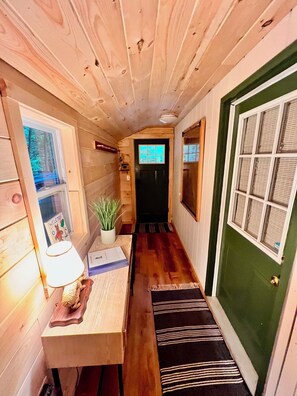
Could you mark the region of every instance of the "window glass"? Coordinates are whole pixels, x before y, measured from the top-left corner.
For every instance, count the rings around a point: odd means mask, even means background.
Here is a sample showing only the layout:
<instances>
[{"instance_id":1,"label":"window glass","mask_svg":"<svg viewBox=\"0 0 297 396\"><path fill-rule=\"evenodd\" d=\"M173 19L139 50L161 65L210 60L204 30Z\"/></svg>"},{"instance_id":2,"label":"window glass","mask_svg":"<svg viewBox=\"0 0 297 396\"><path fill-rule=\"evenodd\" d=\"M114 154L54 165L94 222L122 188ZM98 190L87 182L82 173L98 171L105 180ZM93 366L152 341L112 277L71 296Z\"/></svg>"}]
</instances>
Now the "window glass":
<instances>
[{"instance_id":1,"label":"window glass","mask_svg":"<svg viewBox=\"0 0 297 396\"><path fill-rule=\"evenodd\" d=\"M35 185L37 191L55 185L60 184L57 166L57 161L54 146L53 133L47 132L29 127L25 125L24 131L30 159Z\"/></svg>"},{"instance_id":2,"label":"window glass","mask_svg":"<svg viewBox=\"0 0 297 396\"><path fill-rule=\"evenodd\" d=\"M294 96L292 100L281 99L271 102L271 107L267 104L241 115L240 129L238 135L239 142L234 165L233 192L230 204L229 223L244 236L280 263L285 242L286 230L287 230L295 195L297 178L297 155L296 151L297 143L297 100Z\"/></svg>"},{"instance_id":3,"label":"window glass","mask_svg":"<svg viewBox=\"0 0 297 396\"><path fill-rule=\"evenodd\" d=\"M156 144L152 145L144 145L140 144L138 148L139 148L139 164L164 164L165 162L165 145Z\"/></svg>"},{"instance_id":4,"label":"window glass","mask_svg":"<svg viewBox=\"0 0 297 396\"><path fill-rule=\"evenodd\" d=\"M183 162L198 162L199 160L199 144L187 144L185 143L183 147L184 147L183 158Z\"/></svg>"},{"instance_id":5,"label":"window glass","mask_svg":"<svg viewBox=\"0 0 297 396\"><path fill-rule=\"evenodd\" d=\"M44 224L62 212L68 230L71 230L71 221L68 198L67 188L65 179L64 162L59 146L61 145L59 131L40 125L40 127L32 127L28 121L28 125L24 125L24 132L26 140L37 196L42 219ZM45 233L48 244L50 244L47 231Z\"/></svg>"},{"instance_id":6,"label":"window glass","mask_svg":"<svg viewBox=\"0 0 297 396\"><path fill-rule=\"evenodd\" d=\"M256 127L257 115L253 115L251 116L246 118L244 121L243 131L242 148L241 150L242 154L248 154L252 152L253 145L255 132Z\"/></svg>"}]
</instances>

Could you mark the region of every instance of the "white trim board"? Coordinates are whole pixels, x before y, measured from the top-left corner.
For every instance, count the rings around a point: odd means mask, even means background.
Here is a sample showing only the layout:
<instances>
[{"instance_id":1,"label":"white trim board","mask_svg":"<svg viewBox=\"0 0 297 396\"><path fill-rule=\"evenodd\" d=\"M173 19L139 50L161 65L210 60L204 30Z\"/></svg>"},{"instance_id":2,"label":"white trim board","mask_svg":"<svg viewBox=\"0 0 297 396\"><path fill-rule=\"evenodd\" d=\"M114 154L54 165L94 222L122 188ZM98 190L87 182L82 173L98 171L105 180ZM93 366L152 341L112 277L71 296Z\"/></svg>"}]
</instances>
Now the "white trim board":
<instances>
[{"instance_id":1,"label":"white trim board","mask_svg":"<svg viewBox=\"0 0 297 396\"><path fill-rule=\"evenodd\" d=\"M267 380L263 395L269 396L280 395L278 387L286 357L287 350L294 324L296 310L297 292L297 249L296 252L285 299L279 324L278 330L267 375ZM296 367L292 370L296 372Z\"/></svg>"},{"instance_id":2,"label":"white trim board","mask_svg":"<svg viewBox=\"0 0 297 396\"><path fill-rule=\"evenodd\" d=\"M258 375L251 362L235 331L232 326L228 318L218 300L216 297L207 297L207 300L210 305L213 315L215 319L221 330L223 337L232 356L236 362L243 377L252 395L254 396L258 380Z\"/></svg>"}]
</instances>

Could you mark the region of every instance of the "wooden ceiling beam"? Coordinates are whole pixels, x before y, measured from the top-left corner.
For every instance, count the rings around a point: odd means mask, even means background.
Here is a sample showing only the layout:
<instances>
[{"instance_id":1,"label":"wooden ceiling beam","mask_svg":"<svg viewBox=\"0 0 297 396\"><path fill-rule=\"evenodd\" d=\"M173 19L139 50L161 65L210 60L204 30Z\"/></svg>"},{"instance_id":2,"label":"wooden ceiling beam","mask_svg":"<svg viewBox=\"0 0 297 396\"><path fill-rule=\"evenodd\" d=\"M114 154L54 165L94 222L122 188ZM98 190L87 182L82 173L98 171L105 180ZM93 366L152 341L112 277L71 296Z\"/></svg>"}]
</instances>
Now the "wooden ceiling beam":
<instances>
[{"instance_id":1,"label":"wooden ceiling beam","mask_svg":"<svg viewBox=\"0 0 297 396\"><path fill-rule=\"evenodd\" d=\"M121 109L125 109L128 106L132 106L135 100L133 87L131 79L129 63L127 53L125 37L123 28L120 4L118 0L111 1L109 0L100 0L100 2L93 0L71 0L77 15L96 56L98 66L100 65L106 77L110 84Z\"/></svg>"},{"instance_id":2,"label":"wooden ceiling beam","mask_svg":"<svg viewBox=\"0 0 297 396\"><path fill-rule=\"evenodd\" d=\"M215 71L207 80L201 82L201 84L196 93L196 95L193 95L181 112L181 118L186 115L189 110L197 103L225 76L232 70L234 66L238 64L240 60L278 24L292 9L297 4L296 0L288 0L284 2L281 0L273 0L265 10L257 18L257 19L244 36L241 38ZM180 103L179 106L183 106Z\"/></svg>"},{"instance_id":3,"label":"wooden ceiling beam","mask_svg":"<svg viewBox=\"0 0 297 396\"><path fill-rule=\"evenodd\" d=\"M135 122L137 126L137 131L141 129L144 115L147 109L149 94L149 90L155 43L155 36L158 8L158 0L120 0L121 4L128 54L130 60L131 72L135 95L136 111L135 118Z\"/></svg>"},{"instance_id":4,"label":"wooden ceiling beam","mask_svg":"<svg viewBox=\"0 0 297 396\"><path fill-rule=\"evenodd\" d=\"M33 33L59 62L63 68L67 71L73 81L79 86L81 90L86 92L95 106L92 118L95 123L99 117L100 113L96 107L100 108L105 118L113 120L112 123L117 122L125 124L125 118L113 100L113 93L100 67L95 65L95 56L75 15L69 2L54 0L47 4L40 0L27 0L25 8L22 0L6 0L8 5L29 28ZM126 124L125 129L130 128Z\"/></svg>"},{"instance_id":5,"label":"wooden ceiling beam","mask_svg":"<svg viewBox=\"0 0 297 396\"><path fill-rule=\"evenodd\" d=\"M223 62L226 57L240 41L253 25L264 11L271 1L272 0L265 0L261 1L255 0L244 0L236 3L232 10L211 41L210 44L203 54L190 78L184 82L184 89L181 89L180 96L173 107L177 112L187 106L189 102L193 102L193 92L197 93L209 78L213 75Z\"/></svg>"},{"instance_id":6,"label":"wooden ceiling beam","mask_svg":"<svg viewBox=\"0 0 297 396\"><path fill-rule=\"evenodd\" d=\"M170 110L175 103L177 98L181 93L183 89L189 82L197 64L201 58L204 52L219 29L227 15L228 15L238 0L226 0L222 2L221 0L214 0L210 2L199 1L191 22L183 47L176 62L174 69L167 84L167 88L163 94L161 104Z\"/></svg>"},{"instance_id":7,"label":"wooden ceiling beam","mask_svg":"<svg viewBox=\"0 0 297 396\"><path fill-rule=\"evenodd\" d=\"M7 4L2 4L0 11L0 19L1 31L0 38L1 58L35 82L69 105L87 118L92 120L101 128L106 131L115 130L115 125L112 124L96 103L92 101L85 91L79 88L67 72L63 69L58 61L46 47L34 36L29 28L24 21L19 19L17 15L11 11Z\"/></svg>"},{"instance_id":8,"label":"wooden ceiling beam","mask_svg":"<svg viewBox=\"0 0 297 396\"><path fill-rule=\"evenodd\" d=\"M108 0L25 0L1 0L0 5L0 53L3 60L80 113L106 132L119 139L144 128L160 125L159 117L162 113L173 112L179 116L176 123L181 119L297 4L297 0Z\"/></svg>"},{"instance_id":9,"label":"wooden ceiling beam","mask_svg":"<svg viewBox=\"0 0 297 396\"><path fill-rule=\"evenodd\" d=\"M155 119L159 119L162 112L166 112L166 108L160 108L160 103L164 85L169 78L175 66L177 57L181 50L189 24L190 24L193 12L196 5L196 0L178 1L174 1L160 0L155 41L153 65L151 76L149 98L150 107L153 111Z\"/></svg>"}]
</instances>

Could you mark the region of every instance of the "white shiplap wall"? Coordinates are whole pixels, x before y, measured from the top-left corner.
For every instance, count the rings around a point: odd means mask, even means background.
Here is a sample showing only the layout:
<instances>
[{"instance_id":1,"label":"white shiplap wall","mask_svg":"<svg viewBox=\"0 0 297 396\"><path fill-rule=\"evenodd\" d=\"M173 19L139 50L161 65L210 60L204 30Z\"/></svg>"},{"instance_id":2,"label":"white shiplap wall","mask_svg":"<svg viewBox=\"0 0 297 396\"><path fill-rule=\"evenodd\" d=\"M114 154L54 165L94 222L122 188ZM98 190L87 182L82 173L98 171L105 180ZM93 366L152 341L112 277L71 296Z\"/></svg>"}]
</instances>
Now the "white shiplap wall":
<instances>
[{"instance_id":1,"label":"white shiplap wall","mask_svg":"<svg viewBox=\"0 0 297 396\"><path fill-rule=\"evenodd\" d=\"M217 140L218 133L220 104L221 98L242 82L290 44L297 39L297 6L245 57L241 60L223 80L195 106L181 122L175 128L174 178L173 203L173 221L184 246L199 278L203 286L205 286L206 273L212 202ZM206 117L206 128L204 162L202 194L202 201L200 222L197 223L181 204L180 199L181 135L184 130L203 117Z\"/></svg>"}]
</instances>

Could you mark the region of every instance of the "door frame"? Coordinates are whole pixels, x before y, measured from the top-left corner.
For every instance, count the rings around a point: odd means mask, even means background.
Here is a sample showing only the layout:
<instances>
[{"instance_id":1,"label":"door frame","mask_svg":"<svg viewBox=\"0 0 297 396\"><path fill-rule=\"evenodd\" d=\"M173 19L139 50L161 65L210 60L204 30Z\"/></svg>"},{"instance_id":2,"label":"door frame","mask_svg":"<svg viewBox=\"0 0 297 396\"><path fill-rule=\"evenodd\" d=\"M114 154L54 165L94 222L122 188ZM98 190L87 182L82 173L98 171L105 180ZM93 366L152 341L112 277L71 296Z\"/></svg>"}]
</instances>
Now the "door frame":
<instances>
[{"instance_id":1,"label":"door frame","mask_svg":"<svg viewBox=\"0 0 297 396\"><path fill-rule=\"evenodd\" d=\"M162 169L166 169L167 176L166 181L167 179L167 193L166 216L166 220L168 223L169 213L169 174L170 164L169 160L170 148L170 143L168 138L162 138L158 137L157 139L153 138L149 139L149 138L144 139L140 138L135 138L133 141L134 144L134 164L136 164L140 167L144 166L144 168L151 170L154 168L154 171ZM159 144L164 146L164 163L140 164L139 161L135 157L137 151L139 155L139 146L144 144L153 145L157 145ZM137 199L136 176L136 168L134 165L135 189L135 194L136 216L136 221L140 223L144 223L147 222L143 220L139 221L139 213L137 213ZM157 222L156 219L151 222ZM165 217L165 209L164 211L164 219Z\"/></svg>"},{"instance_id":2,"label":"door frame","mask_svg":"<svg viewBox=\"0 0 297 396\"><path fill-rule=\"evenodd\" d=\"M169 143L169 155L168 194L168 222L172 222L173 214L173 201L172 197L173 187L173 175L174 153L173 151L174 147L174 143L173 128L150 128L148 129L130 136L132 146L130 162L131 160L131 174L132 196L132 217L135 221L136 217L136 196L135 163L135 159L134 140L168 139Z\"/></svg>"},{"instance_id":3,"label":"door frame","mask_svg":"<svg viewBox=\"0 0 297 396\"><path fill-rule=\"evenodd\" d=\"M214 189L208 256L206 284L205 290L207 295L216 295L216 291L222 235L225 203L226 205L227 178L229 171L233 126L233 122L235 115L235 106L249 97L254 95L267 87L284 78L285 76L297 71L297 41L296 41L288 47L240 85L224 97L221 101L220 115L219 134L217 149ZM264 394L274 395L277 389L278 384L278 380L281 374L282 364L285 358L285 350L284 345L287 345L289 338L289 333L294 321L294 312L292 312L292 296L297 286L297 249L296 252L280 320L277 334L272 353L264 390Z\"/></svg>"}]
</instances>

